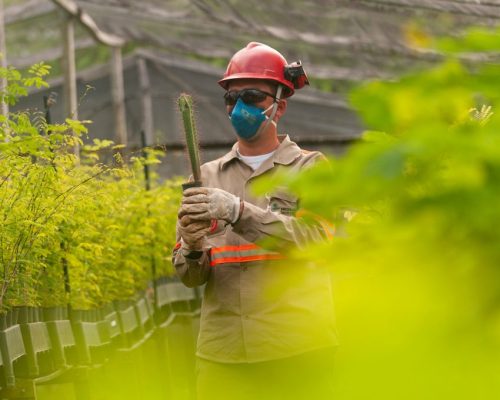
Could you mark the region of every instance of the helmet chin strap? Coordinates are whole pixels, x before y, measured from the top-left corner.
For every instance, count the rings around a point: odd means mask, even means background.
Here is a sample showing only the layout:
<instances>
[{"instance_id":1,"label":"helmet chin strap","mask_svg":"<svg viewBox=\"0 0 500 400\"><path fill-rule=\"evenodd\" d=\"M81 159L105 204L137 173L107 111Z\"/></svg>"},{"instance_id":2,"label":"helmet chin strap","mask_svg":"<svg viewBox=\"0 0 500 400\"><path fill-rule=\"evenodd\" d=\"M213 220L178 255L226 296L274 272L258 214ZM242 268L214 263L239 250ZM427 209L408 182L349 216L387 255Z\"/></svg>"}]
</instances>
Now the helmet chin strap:
<instances>
[{"instance_id":1,"label":"helmet chin strap","mask_svg":"<svg viewBox=\"0 0 500 400\"><path fill-rule=\"evenodd\" d=\"M278 85L277 91L276 95L275 100L271 106L270 106L261 113L265 114L268 110L272 109L271 115L268 118L266 115L266 123L258 129L257 134L256 132L255 137L259 136L261 132L265 131L270 123L274 124L274 126L278 126L274 120L278 107L279 101L281 100L281 96L283 87L282 85Z\"/></svg>"}]
</instances>

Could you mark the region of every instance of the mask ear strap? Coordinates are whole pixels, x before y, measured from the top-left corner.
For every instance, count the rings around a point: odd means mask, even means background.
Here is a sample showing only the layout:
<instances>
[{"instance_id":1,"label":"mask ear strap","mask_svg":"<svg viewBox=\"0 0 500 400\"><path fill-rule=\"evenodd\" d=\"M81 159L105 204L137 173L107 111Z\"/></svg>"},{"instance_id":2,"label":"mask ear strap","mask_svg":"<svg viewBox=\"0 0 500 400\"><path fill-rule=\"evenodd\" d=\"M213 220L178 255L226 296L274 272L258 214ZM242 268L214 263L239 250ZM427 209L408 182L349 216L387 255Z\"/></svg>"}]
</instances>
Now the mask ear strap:
<instances>
[{"instance_id":1,"label":"mask ear strap","mask_svg":"<svg viewBox=\"0 0 500 400\"><path fill-rule=\"evenodd\" d=\"M273 123L276 127L276 123L274 120L278 107L279 102L281 99L282 89L283 89L282 85L278 85L277 91L274 103L262 112L264 115L269 109L273 108L270 116L265 118L267 118L266 124L259 129L259 131L264 131L267 127L269 123ZM259 133L261 132L256 132Z\"/></svg>"}]
</instances>

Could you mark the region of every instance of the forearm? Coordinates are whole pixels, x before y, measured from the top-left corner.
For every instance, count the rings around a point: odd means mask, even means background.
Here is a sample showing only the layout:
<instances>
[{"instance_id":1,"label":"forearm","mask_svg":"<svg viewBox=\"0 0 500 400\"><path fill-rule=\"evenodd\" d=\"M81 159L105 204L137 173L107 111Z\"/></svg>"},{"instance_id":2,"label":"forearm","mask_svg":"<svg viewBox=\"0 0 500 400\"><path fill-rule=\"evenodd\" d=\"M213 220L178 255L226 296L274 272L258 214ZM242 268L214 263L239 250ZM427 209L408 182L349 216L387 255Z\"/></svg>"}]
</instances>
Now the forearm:
<instances>
[{"instance_id":1,"label":"forearm","mask_svg":"<svg viewBox=\"0 0 500 400\"><path fill-rule=\"evenodd\" d=\"M318 242L326 239L329 235L320 224L312 224L306 223L303 219L281 214L270 210L261 208L246 201L242 213L239 219L233 226L233 231L248 241L253 243L267 239L277 239L283 244L293 244L299 247L302 247L311 242Z\"/></svg>"}]
</instances>

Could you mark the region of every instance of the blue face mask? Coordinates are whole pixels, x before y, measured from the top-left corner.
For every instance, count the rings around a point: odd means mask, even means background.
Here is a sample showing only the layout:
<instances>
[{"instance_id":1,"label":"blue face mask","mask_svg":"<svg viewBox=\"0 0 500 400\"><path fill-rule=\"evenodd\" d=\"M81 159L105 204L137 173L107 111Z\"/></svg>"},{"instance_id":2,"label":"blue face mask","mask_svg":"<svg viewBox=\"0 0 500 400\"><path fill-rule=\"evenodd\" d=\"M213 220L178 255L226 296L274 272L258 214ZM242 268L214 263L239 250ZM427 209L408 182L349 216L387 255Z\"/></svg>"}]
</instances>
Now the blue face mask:
<instances>
[{"instance_id":1,"label":"blue face mask","mask_svg":"<svg viewBox=\"0 0 500 400\"><path fill-rule=\"evenodd\" d=\"M242 139L248 140L255 136L257 133L261 124L267 119L265 112L267 111L252 105L247 104L240 99L238 99L229 117L236 132Z\"/></svg>"}]
</instances>

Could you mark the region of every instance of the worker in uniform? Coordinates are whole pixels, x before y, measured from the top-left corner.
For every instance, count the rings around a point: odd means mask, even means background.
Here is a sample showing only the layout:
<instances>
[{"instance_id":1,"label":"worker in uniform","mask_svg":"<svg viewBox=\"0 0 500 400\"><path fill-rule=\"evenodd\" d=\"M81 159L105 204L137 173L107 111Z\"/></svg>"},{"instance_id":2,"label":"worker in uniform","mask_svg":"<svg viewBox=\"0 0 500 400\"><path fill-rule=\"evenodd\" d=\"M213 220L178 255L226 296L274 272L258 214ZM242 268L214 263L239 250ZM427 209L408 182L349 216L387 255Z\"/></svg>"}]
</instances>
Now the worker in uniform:
<instances>
[{"instance_id":1,"label":"worker in uniform","mask_svg":"<svg viewBox=\"0 0 500 400\"><path fill-rule=\"evenodd\" d=\"M286 260L287 249L291 246L300 248L313 241L325 240L331 233L329 227L322 223L311 224L298 217L299 200L281 187L263 196L255 196L249 188L256 178L272 175L277 169L285 169L290 173L296 173L324 158L320 152L303 150L286 135L278 135L277 124L286 111L288 98L309 82L300 62L289 64L279 52L264 44L253 42L233 55L219 84L223 88L226 110L237 137L232 150L222 157L201 166L202 186L184 190L177 227L177 242L172 261L183 283L189 287L206 284L201 310L199 337L197 343L197 395L199 400L323 399L332 398L332 360L337 342L334 319L331 281L328 271L310 263L291 263Z\"/></svg>"}]
</instances>

